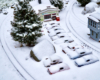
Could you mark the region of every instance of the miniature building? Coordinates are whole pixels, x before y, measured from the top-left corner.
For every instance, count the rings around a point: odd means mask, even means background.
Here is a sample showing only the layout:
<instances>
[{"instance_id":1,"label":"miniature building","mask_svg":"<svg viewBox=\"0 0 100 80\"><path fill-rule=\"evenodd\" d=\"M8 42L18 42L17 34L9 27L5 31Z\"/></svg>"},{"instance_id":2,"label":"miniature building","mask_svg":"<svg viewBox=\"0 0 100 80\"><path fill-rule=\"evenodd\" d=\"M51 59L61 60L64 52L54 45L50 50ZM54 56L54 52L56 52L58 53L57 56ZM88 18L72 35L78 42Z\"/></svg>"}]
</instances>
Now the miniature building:
<instances>
[{"instance_id":1,"label":"miniature building","mask_svg":"<svg viewBox=\"0 0 100 80\"><path fill-rule=\"evenodd\" d=\"M95 13L91 14L88 18L88 27L90 30L90 37L97 41L100 41L100 13Z\"/></svg>"},{"instance_id":2,"label":"miniature building","mask_svg":"<svg viewBox=\"0 0 100 80\"><path fill-rule=\"evenodd\" d=\"M42 21L46 22L47 21L56 20L56 16L60 15L58 14L59 10L59 9L51 5L49 6L45 4L40 4L40 5L33 7L37 14L40 16L41 20Z\"/></svg>"}]
</instances>

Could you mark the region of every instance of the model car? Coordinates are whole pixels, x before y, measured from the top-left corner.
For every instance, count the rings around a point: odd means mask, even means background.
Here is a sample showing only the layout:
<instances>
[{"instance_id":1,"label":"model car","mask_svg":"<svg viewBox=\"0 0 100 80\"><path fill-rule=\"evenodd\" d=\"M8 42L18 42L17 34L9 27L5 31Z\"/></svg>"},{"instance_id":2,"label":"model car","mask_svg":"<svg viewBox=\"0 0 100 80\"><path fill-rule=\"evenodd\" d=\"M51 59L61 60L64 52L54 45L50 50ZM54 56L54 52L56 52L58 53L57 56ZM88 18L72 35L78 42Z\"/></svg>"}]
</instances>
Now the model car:
<instances>
[{"instance_id":1,"label":"model car","mask_svg":"<svg viewBox=\"0 0 100 80\"><path fill-rule=\"evenodd\" d=\"M8 13L8 11L7 10L3 10L3 14L7 15Z\"/></svg>"},{"instance_id":2,"label":"model car","mask_svg":"<svg viewBox=\"0 0 100 80\"><path fill-rule=\"evenodd\" d=\"M54 74L61 71L68 70L71 68L65 63L60 63L62 64L57 64L50 67L48 69L49 74Z\"/></svg>"},{"instance_id":3,"label":"model car","mask_svg":"<svg viewBox=\"0 0 100 80\"><path fill-rule=\"evenodd\" d=\"M57 55L53 55L49 57L44 60L43 63L45 67L50 67L50 66L55 64L62 63L63 62L61 57Z\"/></svg>"},{"instance_id":4,"label":"model car","mask_svg":"<svg viewBox=\"0 0 100 80\"><path fill-rule=\"evenodd\" d=\"M100 60L95 56L91 54L91 55L84 56L80 58L75 60L75 62L76 66L81 67L82 66L91 64L96 62Z\"/></svg>"}]
</instances>

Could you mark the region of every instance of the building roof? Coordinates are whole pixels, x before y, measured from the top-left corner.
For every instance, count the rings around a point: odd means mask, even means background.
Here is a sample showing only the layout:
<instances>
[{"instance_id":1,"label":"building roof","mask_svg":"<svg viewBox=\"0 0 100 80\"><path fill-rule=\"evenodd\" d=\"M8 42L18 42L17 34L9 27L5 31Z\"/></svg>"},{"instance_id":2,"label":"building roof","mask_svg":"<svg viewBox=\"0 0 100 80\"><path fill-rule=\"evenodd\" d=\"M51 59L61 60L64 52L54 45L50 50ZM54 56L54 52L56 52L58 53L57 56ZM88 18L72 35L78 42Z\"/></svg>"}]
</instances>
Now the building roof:
<instances>
[{"instance_id":1,"label":"building roof","mask_svg":"<svg viewBox=\"0 0 100 80\"><path fill-rule=\"evenodd\" d=\"M47 10L47 6L49 10L50 9L57 9L57 8L51 5L45 4L40 4L32 8L36 11L37 15L38 14L40 9L42 11L43 10Z\"/></svg>"},{"instance_id":2,"label":"building roof","mask_svg":"<svg viewBox=\"0 0 100 80\"><path fill-rule=\"evenodd\" d=\"M96 12L98 13L94 13L92 14L87 18L89 18L95 21L96 22L100 22L100 13Z\"/></svg>"}]
</instances>

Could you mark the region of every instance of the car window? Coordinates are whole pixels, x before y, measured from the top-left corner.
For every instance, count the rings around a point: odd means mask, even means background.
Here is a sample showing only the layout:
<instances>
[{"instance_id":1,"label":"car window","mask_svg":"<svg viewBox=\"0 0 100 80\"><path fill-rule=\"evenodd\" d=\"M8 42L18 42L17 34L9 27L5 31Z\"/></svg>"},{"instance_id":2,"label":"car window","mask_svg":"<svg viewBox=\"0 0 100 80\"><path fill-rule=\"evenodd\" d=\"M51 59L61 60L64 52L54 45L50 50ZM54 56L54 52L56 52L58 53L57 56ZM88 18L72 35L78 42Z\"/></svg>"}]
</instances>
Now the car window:
<instances>
[{"instance_id":1,"label":"car window","mask_svg":"<svg viewBox=\"0 0 100 80\"><path fill-rule=\"evenodd\" d=\"M60 70L63 70L65 68L61 67Z\"/></svg>"},{"instance_id":2,"label":"car window","mask_svg":"<svg viewBox=\"0 0 100 80\"><path fill-rule=\"evenodd\" d=\"M91 59L87 59L86 62L89 62L90 60Z\"/></svg>"},{"instance_id":3,"label":"car window","mask_svg":"<svg viewBox=\"0 0 100 80\"><path fill-rule=\"evenodd\" d=\"M79 54L84 54L86 52L82 52Z\"/></svg>"}]
</instances>

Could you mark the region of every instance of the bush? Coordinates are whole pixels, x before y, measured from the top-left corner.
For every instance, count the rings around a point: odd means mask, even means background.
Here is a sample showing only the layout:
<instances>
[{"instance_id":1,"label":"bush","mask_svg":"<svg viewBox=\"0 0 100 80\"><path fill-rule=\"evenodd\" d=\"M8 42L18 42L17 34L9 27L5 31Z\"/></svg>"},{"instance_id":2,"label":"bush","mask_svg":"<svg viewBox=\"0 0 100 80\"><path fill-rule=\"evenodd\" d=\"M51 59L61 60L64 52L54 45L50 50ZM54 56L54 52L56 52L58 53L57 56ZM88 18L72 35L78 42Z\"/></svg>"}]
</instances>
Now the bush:
<instances>
[{"instance_id":1,"label":"bush","mask_svg":"<svg viewBox=\"0 0 100 80\"><path fill-rule=\"evenodd\" d=\"M30 57L34 59L35 61L40 62L40 61L35 55L31 49L30 53Z\"/></svg>"},{"instance_id":2,"label":"bush","mask_svg":"<svg viewBox=\"0 0 100 80\"><path fill-rule=\"evenodd\" d=\"M76 0L82 5L80 6L84 6L90 2L92 1L90 0Z\"/></svg>"},{"instance_id":3,"label":"bush","mask_svg":"<svg viewBox=\"0 0 100 80\"><path fill-rule=\"evenodd\" d=\"M57 7L61 10L63 7L63 1L59 0L50 0L51 4L55 6L56 7Z\"/></svg>"}]
</instances>

